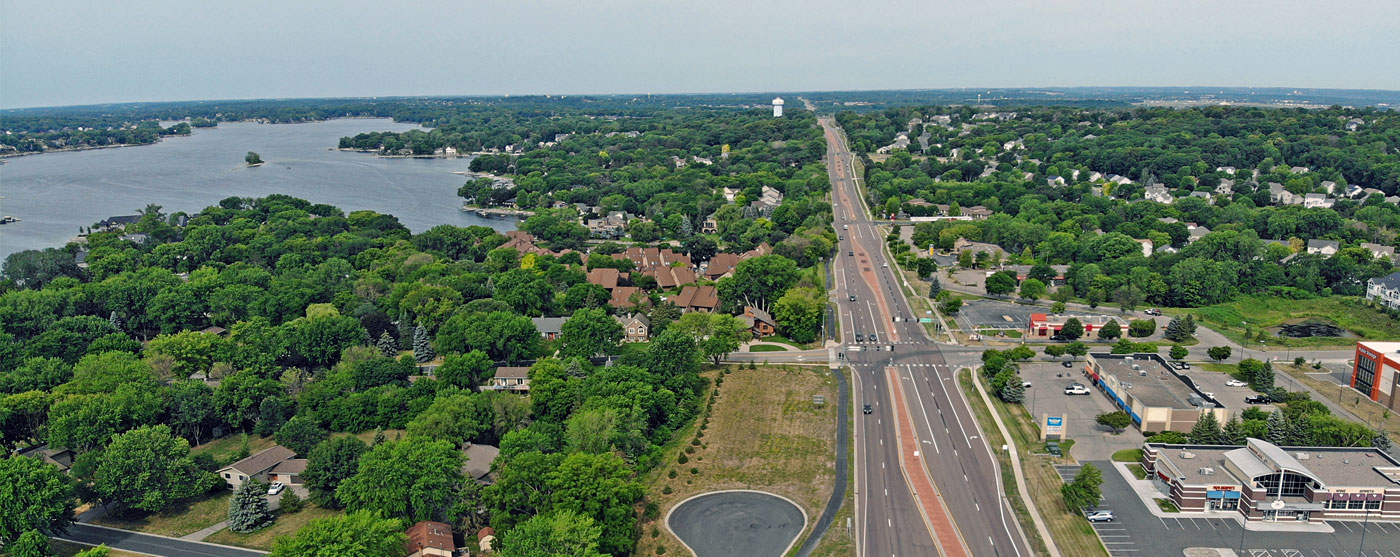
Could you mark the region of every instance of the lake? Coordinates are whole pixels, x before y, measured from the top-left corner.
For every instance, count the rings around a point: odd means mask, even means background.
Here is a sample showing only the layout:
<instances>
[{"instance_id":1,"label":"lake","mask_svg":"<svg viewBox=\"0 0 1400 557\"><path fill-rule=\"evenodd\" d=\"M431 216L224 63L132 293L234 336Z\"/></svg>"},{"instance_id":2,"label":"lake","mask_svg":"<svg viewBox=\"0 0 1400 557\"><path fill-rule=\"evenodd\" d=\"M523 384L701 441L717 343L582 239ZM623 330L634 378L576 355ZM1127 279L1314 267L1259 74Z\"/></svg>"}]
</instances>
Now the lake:
<instances>
[{"instance_id":1,"label":"lake","mask_svg":"<svg viewBox=\"0 0 1400 557\"><path fill-rule=\"evenodd\" d=\"M153 145L43 154L10 158L0 169L0 214L17 217L23 221L0 226L0 260L16 251L62 246L83 228L111 216L136 214L149 203L161 205L166 213L198 211L230 196L257 197L279 193L339 207L347 212L366 209L394 215L415 234L440 224L489 226L502 231L516 228L514 220L485 218L459 210L463 202L455 193L467 178L452 172L467 170L470 158L440 159L380 158L369 154L335 150L339 137L374 131L405 131L419 127L386 119L341 119L301 124L220 123L217 128L196 128L191 136L168 138ZM257 151L267 164L251 169L242 162L247 151Z\"/></svg>"}]
</instances>

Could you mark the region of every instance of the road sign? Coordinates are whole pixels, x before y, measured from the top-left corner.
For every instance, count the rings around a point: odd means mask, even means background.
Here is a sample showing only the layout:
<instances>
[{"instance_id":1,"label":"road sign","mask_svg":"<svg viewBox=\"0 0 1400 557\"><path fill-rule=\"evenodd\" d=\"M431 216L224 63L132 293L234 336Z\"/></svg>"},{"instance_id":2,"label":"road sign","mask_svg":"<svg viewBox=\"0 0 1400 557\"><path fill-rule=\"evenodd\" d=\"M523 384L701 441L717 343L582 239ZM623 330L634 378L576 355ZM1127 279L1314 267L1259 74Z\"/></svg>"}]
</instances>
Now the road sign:
<instances>
[{"instance_id":1,"label":"road sign","mask_svg":"<svg viewBox=\"0 0 1400 557\"><path fill-rule=\"evenodd\" d=\"M921 323L932 323L934 319L930 318L920 318L919 321Z\"/></svg>"}]
</instances>

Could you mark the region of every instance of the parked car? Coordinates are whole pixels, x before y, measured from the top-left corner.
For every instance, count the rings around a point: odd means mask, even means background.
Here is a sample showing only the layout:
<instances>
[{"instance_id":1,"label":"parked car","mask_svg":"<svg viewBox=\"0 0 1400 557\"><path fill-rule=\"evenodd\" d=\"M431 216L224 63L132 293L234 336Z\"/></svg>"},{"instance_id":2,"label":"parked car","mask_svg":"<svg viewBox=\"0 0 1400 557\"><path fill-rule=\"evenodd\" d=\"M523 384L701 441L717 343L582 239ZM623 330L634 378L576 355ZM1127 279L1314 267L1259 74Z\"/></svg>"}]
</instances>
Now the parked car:
<instances>
[{"instance_id":1,"label":"parked car","mask_svg":"<svg viewBox=\"0 0 1400 557\"><path fill-rule=\"evenodd\" d=\"M1064 361L1063 363L1062 361L1062 366L1066 368L1070 368L1074 367L1074 366L1073 362L1068 361Z\"/></svg>"},{"instance_id":2,"label":"parked car","mask_svg":"<svg viewBox=\"0 0 1400 557\"><path fill-rule=\"evenodd\" d=\"M1247 383L1236 379L1229 380L1225 384L1230 387L1243 387L1247 385Z\"/></svg>"},{"instance_id":3,"label":"parked car","mask_svg":"<svg viewBox=\"0 0 1400 557\"><path fill-rule=\"evenodd\" d=\"M1049 340L1054 341L1065 341L1069 339L1065 336L1060 334L1056 334L1051 336Z\"/></svg>"},{"instance_id":4,"label":"parked car","mask_svg":"<svg viewBox=\"0 0 1400 557\"><path fill-rule=\"evenodd\" d=\"M1115 518L1112 511L1091 511L1086 514L1086 518L1091 522L1112 522Z\"/></svg>"},{"instance_id":5,"label":"parked car","mask_svg":"<svg viewBox=\"0 0 1400 557\"><path fill-rule=\"evenodd\" d=\"M871 405L869 404L864 404L863 407L863 413L866 414L872 414L873 410Z\"/></svg>"},{"instance_id":6,"label":"parked car","mask_svg":"<svg viewBox=\"0 0 1400 557\"><path fill-rule=\"evenodd\" d=\"M1178 362L1177 364L1177 368L1181 370L1187 370L1191 369L1191 365L1189 363L1185 362Z\"/></svg>"},{"instance_id":7,"label":"parked car","mask_svg":"<svg viewBox=\"0 0 1400 557\"><path fill-rule=\"evenodd\" d=\"M1266 404L1270 402L1269 396L1261 394L1254 395L1248 396L1243 400L1248 404Z\"/></svg>"},{"instance_id":8,"label":"parked car","mask_svg":"<svg viewBox=\"0 0 1400 557\"><path fill-rule=\"evenodd\" d=\"M267 492L268 495L276 495L285 489L286 485L281 482L274 482L271 483Z\"/></svg>"},{"instance_id":9,"label":"parked car","mask_svg":"<svg viewBox=\"0 0 1400 557\"><path fill-rule=\"evenodd\" d=\"M1024 388L1030 388L1034 385L1029 381L1023 381L1022 386Z\"/></svg>"},{"instance_id":10,"label":"parked car","mask_svg":"<svg viewBox=\"0 0 1400 557\"><path fill-rule=\"evenodd\" d=\"M1163 315L1159 309L1153 308L1149 308L1143 311L1146 315L1157 316Z\"/></svg>"},{"instance_id":11,"label":"parked car","mask_svg":"<svg viewBox=\"0 0 1400 557\"><path fill-rule=\"evenodd\" d=\"M1064 390L1064 394L1069 395L1089 395L1090 391L1087 387L1077 384L1066 387Z\"/></svg>"}]
</instances>

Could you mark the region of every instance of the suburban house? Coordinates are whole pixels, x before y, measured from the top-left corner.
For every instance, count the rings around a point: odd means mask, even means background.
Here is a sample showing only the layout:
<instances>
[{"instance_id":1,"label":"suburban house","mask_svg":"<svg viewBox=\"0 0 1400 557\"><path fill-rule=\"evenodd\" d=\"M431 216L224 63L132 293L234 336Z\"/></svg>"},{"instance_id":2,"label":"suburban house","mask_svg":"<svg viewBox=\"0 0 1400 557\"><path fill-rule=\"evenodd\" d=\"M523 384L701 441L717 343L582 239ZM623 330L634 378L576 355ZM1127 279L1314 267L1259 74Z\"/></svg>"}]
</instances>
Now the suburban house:
<instances>
[{"instance_id":1,"label":"suburban house","mask_svg":"<svg viewBox=\"0 0 1400 557\"><path fill-rule=\"evenodd\" d=\"M974 220L984 220L990 217L993 213L993 211L981 205L969 207L961 209L962 215L970 218Z\"/></svg>"},{"instance_id":2,"label":"suburban house","mask_svg":"<svg viewBox=\"0 0 1400 557\"><path fill-rule=\"evenodd\" d=\"M462 468L462 474L464 478L470 479L482 485L493 483L489 476L493 463L499 455L499 448L494 446L474 443L468 443L462 451L465 458Z\"/></svg>"},{"instance_id":3,"label":"suburban house","mask_svg":"<svg viewBox=\"0 0 1400 557\"><path fill-rule=\"evenodd\" d=\"M754 338L759 338L776 335L776 325L770 314L762 309L746 306L743 314L741 318L752 333Z\"/></svg>"},{"instance_id":4,"label":"suburban house","mask_svg":"<svg viewBox=\"0 0 1400 557\"><path fill-rule=\"evenodd\" d=\"M618 287L620 281L627 280L630 275L621 272L617 269L600 267L588 271L587 278L587 282L604 287L610 291Z\"/></svg>"},{"instance_id":5,"label":"suburban house","mask_svg":"<svg viewBox=\"0 0 1400 557\"><path fill-rule=\"evenodd\" d=\"M650 322L646 315L639 313L624 316L616 316L615 319L623 326L624 332L623 342L644 342L649 339L650 329Z\"/></svg>"},{"instance_id":6,"label":"suburban house","mask_svg":"<svg viewBox=\"0 0 1400 557\"><path fill-rule=\"evenodd\" d=\"M533 235L523 231L518 230L506 231L507 241L498 248L513 248L521 255L532 253L538 255L548 255L557 257L567 253L573 252L573 250L565 250L561 252L556 252L539 247L535 243L536 240Z\"/></svg>"},{"instance_id":7,"label":"suburban house","mask_svg":"<svg viewBox=\"0 0 1400 557\"><path fill-rule=\"evenodd\" d=\"M482 386L480 390L495 390L525 392L529 391L529 367L519 367L503 366L495 369L495 374L489 383Z\"/></svg>"},{"instance_id":8,"label":"suburban house","mask_svg":"<svg viewBox=\"0 0 1400 557\"><path fill-rule=\"evenodd\" d=\"M1306 252L1310 254L1315 254L1330 257L1336 254L1339 249L1339 242L1332 240L1318 240L1314 239L1307 242L1306 247Z\"/></svg>"},{"instance_id":9,"label":"suburban house","mask_svg":"<svg viewBox=\"0 0 1400 557\"><path fill-rule=\"evenodd\" d=\"M739 261L739 255L730 253L720 253L713 256L709 261L703 274L708 279L713 280L717 280L732 273Z\"/></svg>"},{"instance_id":10,"label":"suburban house","mask_svg":"<svg viewBox=\"0 0 1400 557\"><path fill-rule=\"evenodd\" d=\"M1380 259L1394 260L1395 256L1395 248L1392 246L1388 246L1372 243L1362 243L1361 247L1368 250L1372 255L1373 258Z\"/></svg>"},{"instance_id":11,"label":"suburban house","mask_svg":"<svg viewBox=\"0 0 1400 557\"><path fill-rule=\"evenodd\" d=\"M1400 270L1384 277L1375 277L1368 280L1365 297L1385 307L1393 309L1400 308Z\"/></svg>"},{"instance_id":12,"label":"suburban house","mask_svg":"<svg viewBox=\"0 0 1400 557\"><path fill-rule=\"evenodd\" d=\"M123 216L116 216L108 218L98 222L94 226L90 228L90 232L106 232L124 229L128 225L135 224L139 222L142 217L141 215L127 215Z\"/></svg>"},{"instance_id":13,"label":"suburban house","mask_svg":"<svg viewBox=\"0 0 1400 557\"><path fill-rule=\"evenodd\" d=\"M1227 196L1233 194L1235 182L1234 180L1226 179L1221 179L1214 191L1217 195L1225 195Z\"/></svg>"},{"instance_id":14,"label":"suburban house","mask_svg":"<svg viewBox=\"0 0 1400 557\"><path fill-rule=\"evenodd\" d=\"M61 448L57 449L51 448L46 444L19 451L19 454L26 457L35 458L54 466L66 473L72 466L76 458L76 453L68 449Z\"/></svg>"},{"instance_id":15,"label":"suburban house","mask_svg":"<svg viewBox=\"0 0 1400 557\"><path fill-rule=\"evenodd\" d=\"M535 317L531 319L541 336L547 340L553 340L559 337L562 330L562 326L568 319L568 317Z\"/></svg>"},{"instance_id":16,"label":"suburban house","mask_svg":"<svg viewBox=\"0 0 1400 557\"><path fill-rule=\"evenodd\" d=\"M1192 243L1202 238L1211 232L1209 228L1192 224L1188 224L1188 243Z\"/></svg>"},{"instance_id":17,"label":"suburban house","mask_svg":"<svg viewBox=\"0 0 1400 557\"><path fill-rule=\"evenodd\" d=\"M1153 254L1154 245L1153 241L1149 239L1135 239L1135 241L1141 245L1143 257L1149 257Z\"/></svg>"},{"instance_id":18,"label":"suburban house","mask_svg":"<svg viewBox=\"0 0 1400 557\"><path fill-rule=\"evenodd\" d=\"M1326 194L1318 193L1310 193L1304 195L1303 204L1305 208L1330 208L1334 205L1334 200L1328 198Z\"/></svg>"},{"instance_id":19,"label":"suburban house","mask_svg":"<svg viewBox=\"0 0 1400 557\"><path fill-rule=\"evenodd\" d=\"M478 531L477 538L479 541L478 545L481 553L486 554L493 552L493 548L496 537L496 531L492 528L488 526L482 528Z\"/></svg>"},{"instance_id":20,"label":"suburban house","mask_svg":"<svg viewBox=\"0 0 1400 557\"><path fill-rule=\"evenodd\" d=\"M632 300L633 295L642 291L639 288L630 286L620 286L611 290L612 296L608 303L612 307L620 309L625 309L637 306Z\"/></svg>"},{"instance_id":21,"label":"suburban house","mask_svg":"<svg viewBox=\"0 0 1400 557\"><path fill-rule=\"evenodd\" d=\"M713 312L718 308L719 302L715 286L685 286L679 294L669 299L684 312L698 311L707 312Z\"/></svg>"},{"instance_id":22,"label":"suburban house","mask_svg":"<svg viewBox=\"0 0 1400 557\"><path fill-rule=\"evenodd\" d=\"M669 289L688 284L695 284L697 277L696 273L688 266L671 266L655 267L642 272L644 275L649 276L656 280L657 286L663 289Z\"/></svg>"},{"instance_id":23,"label":"suburban house","mask_svg":"<svg viewBox=\"0 0 1400 557\"><path fill-rule=\"evenodd\" d=\"M288 448L277 445L270 447L218 470L216 472L231 488L236 489L249 479L265 483L276 481L288 484L300 483L299 474L305 469L306 459L294 459L296 453ZM300 464L287 464L279 474L272 471L280 465L291 460L300 460Z\"/></svg>"},{"instance_id":24,"label":"suburban house","mask_svg":"<svg viewBox=\"0 0 1400 557\"><path fill-rule=\"evenodd\" d=\"M621 238L625 235L624 228L632 218L630 214L620 211L613 211L608 213L605 217L596 219L587 219L586 224L591 237L609 239Z\"/></svg>"},{"instance_id":25,"label":"suburban house","mask_svg":"<svg viewBox=\"0 0 1400 557\"><path fill-rule=\"evenodd\" d=\"M451 527L446 523L431 521L421 521L409 527L406 531L407 539L405 545L408 557L453 557L455 549Z\"/></svg>"},{"instance_id":26,"label":"suburban house","mask_svg":"<svg viewBox=\"0 0 1400 557\"><path fill-rule=\"evenodd\" d=\"M1144 190L1144 197L1146 200L1166 204L1171 204L1174 200L1168 188L1160 184L1148 185Z\"/></svg>"},{"instance_id":27,"label":"suburban house","mask_svg":"<svg viewBox=\"0 0 1400 557\"><path fill-rule=\"evenodd\" d=\"M718 234L718 224L716 219L712 216L703 220L700 229L700 234Z\"/></svg>"}]
</instances>

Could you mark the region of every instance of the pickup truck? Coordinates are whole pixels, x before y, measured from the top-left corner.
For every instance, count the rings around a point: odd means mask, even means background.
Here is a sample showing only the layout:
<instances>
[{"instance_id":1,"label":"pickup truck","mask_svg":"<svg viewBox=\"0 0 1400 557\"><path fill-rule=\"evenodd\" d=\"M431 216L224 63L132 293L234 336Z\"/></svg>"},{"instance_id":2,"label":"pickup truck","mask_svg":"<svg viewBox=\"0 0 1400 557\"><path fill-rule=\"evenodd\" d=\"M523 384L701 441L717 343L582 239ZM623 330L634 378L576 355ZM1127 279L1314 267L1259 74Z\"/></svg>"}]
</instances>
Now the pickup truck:
<instances>
[{"instance_id":1,"label":"pickup truck","mask_svg":"<svg viewBox=\"0 0 1400 557\"><path fill-rule=\"evenodd\" d=\"M1082 385L1076 384L1068 386L1064 390L1064 394L1069 395L1087 395L1091 394L1089 389Z\"/></svg>"}]
</instances>

